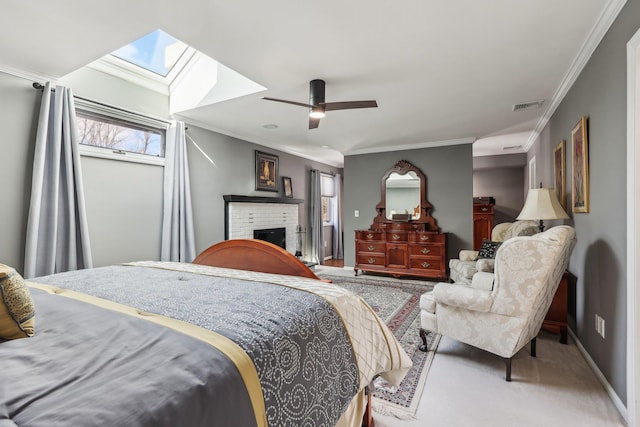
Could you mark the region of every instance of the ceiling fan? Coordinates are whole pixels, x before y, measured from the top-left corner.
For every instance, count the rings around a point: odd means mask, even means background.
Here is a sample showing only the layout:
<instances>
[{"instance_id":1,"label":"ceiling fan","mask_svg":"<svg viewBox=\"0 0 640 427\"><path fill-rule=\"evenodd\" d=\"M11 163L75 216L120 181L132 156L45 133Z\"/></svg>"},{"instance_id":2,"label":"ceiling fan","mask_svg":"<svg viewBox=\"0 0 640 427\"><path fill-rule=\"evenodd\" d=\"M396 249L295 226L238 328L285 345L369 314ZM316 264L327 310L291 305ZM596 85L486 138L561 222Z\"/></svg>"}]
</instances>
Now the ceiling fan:
<instances>
[{"instance_id":1,"label":"ceiling fan","mask_svg":"<svg viewBox=\"0 0 640 427\"><path fill-rule=\"evenodd\" d=\"M378 103L374 100L358 101L330 102L325 102L325 81L318 79L310 80L309 104L292 101L267 97L263 97L262 99L306 107L310 109L309 118L309 129L316 129L319 125L320 119L325 116L325 112L348 109L369 108L376 108Z\"/></svg>"}]
</instances>

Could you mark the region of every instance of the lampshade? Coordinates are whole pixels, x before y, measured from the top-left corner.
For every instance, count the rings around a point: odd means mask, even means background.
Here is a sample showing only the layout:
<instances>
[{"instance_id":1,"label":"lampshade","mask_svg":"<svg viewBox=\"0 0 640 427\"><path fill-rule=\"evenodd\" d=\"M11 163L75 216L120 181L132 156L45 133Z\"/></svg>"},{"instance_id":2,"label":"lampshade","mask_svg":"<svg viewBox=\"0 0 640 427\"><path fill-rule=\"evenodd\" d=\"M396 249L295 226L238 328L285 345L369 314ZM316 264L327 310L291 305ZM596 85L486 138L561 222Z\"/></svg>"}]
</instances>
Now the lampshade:
<instances>
[{"instance_id":1,"label":"lampshade","mask_svg":"<svg viewBox=\"0 0 640 427\"><path fill-rule=\"evenodd\" d=\"M569 217L560 204L555 193L555 189L545 188L535 188L529 189L526 201L522 210L517 218L519 220L543 220L568 219Z\"/></svg>"}]
</instances>

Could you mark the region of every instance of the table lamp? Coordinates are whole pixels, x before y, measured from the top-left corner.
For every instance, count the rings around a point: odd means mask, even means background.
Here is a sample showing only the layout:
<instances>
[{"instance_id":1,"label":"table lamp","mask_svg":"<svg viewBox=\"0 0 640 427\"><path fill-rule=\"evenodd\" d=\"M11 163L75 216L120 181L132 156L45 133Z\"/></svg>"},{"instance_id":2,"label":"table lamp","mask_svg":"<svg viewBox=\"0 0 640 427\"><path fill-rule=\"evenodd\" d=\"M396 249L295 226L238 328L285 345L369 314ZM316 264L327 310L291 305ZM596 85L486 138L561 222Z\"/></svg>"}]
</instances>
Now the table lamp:
<instances>
[{"instance_id":1,"label":"table lamp","mask_svg":"<svg viewBox=\"0 0 640 427\"><path fill-rule=\"evenodd\" d=\"M544 229L543 220L547 220L568 219L569 217L560 204L554 190L550 188L531 188L528 192L524 206L517 218L519 220L535 220L539 221L539 230L541 233Z\"/></svg>"}]
</instances>

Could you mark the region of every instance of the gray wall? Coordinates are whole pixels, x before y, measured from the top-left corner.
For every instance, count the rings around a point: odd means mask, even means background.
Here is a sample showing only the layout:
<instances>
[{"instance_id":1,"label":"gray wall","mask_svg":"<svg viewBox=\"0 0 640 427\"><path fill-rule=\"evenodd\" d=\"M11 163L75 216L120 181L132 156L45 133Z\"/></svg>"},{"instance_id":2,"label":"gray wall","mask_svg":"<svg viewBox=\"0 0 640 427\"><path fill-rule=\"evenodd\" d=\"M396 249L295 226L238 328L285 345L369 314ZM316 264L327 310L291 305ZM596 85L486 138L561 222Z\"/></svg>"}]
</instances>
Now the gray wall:
<instances>
[{"instance_id":1,"label":"gray wall","mask_svg":"<svg viewBox=\"0 0 640 427\"><path fill-rule=\"evenodd\" d=\"M468 144L454 146L380 153L345 156L344 177L344 252L345 266L355 266L355 253L354 230L369 229L376 214L375 207L381 196L381 177L400 160L407 160L422 170L427 178L427 198L434 207L432 214L441 230L448 233L448 257L457 257L458 250L471 247L473 234L472 227L472 146ZM354 217L354 210L359 210L359 218Z\"/></svg>"},{"instance_id":2,"label":"gray wall","mask_svg":"<svg viewBox=\"0 0 640 427\"><path fill-rule=\"evenodd\" d=\"M214 243L224 240L224 204L223 195L227 194L272 197L283 197L283 192L279 183L280 193L255 191L255 150L276 154L279 158L279 175L292 177L293 197L306 200L299 207L299 224L306 228L308 223L308 218L309 170L316 169L330 173L340 173L341 169L227 136L189 125L187 130L188 140L188 150L194 219L196 234L196 252L200 252ZM213 164L196 148L196 144L212 160ZM305 247L308 243L309 237L305 236ZM308 255L308 249L304 249L303 254Z\"/></svg>"},{"instance_id":3,"label":"gray wall","mask_svg":"<svg viewBox=\"0 0 640 427\"><path fill-rule=\"evenodd\" d=\"M490 196L495 198L494 214L494 223L496 224L515 221L524 204L523 186L524 184L524 166L519 167L504 167L481 169L475 169L473 173L473 193L474 197L481 197Z\"/></svg>"},{"instance_id":4,"label":"gray wall","mask_svg":"<svg viewBox=\"0 0 640 427\"><path fill-rule=\"evenodd\" d=\"M528 157L536 156L538 179L543 181L544 186L553 187L553 149L562 139L567 140L566 175L571 178L571 131L583 115L588 117L590 213L571 213L571 180L567 179L570 223L576 227L578 242L571 259L569 269L577 278L570 314L570 326L622 401L626 403L626 291L626 106L626 44L640 26L640 1L628 1L625 6L577 80L555 112ZM602 339L595 331L594 316L597 312L606 321L606 338Z\"/></svg>"},{"instance_id":5,"label":"gray wall","mask_svg":"<svg viewBox=\"0 0 640 427\"><path fill-rule=\"evenodd\" d=\"M24 263L24 236L26 232L27 212L31 187L31 180L33 156L33 149L31 141L35 140L35 129L33 124L37 119L40 98L39 93L30 86L33 82L0 73L0 128L2 132L0 139L0 182L2 198L2 207L0 211L0 263L11 265L22 271Z\"/></svg>"}]
</instances>

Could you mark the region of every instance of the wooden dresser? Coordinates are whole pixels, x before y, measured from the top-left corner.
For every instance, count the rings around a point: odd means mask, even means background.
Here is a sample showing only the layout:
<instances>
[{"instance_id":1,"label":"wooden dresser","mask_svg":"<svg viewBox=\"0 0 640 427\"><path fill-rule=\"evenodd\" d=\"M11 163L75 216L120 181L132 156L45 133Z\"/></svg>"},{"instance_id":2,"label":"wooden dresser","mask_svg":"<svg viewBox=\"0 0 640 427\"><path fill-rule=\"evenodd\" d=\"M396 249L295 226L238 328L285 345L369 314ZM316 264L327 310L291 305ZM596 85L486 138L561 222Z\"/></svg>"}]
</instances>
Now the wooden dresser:
<instances>
[{"instance_id":1,"label":"wooden dresser","mask_svg":"<svg viewBox=\"0 0 640 427\"><path fill-rule=\"evenodd\" d=\"M356 244L356 264L354 268L357 274L358 270L374 272L382 272L398 277L403 275L438 279L447 279L446 266L446 234L432 231L424 231L424 224L398 223L391 223L381 230L356 230L355 234Z\"/></svg>"},{"instance_id":2,"label":"wooden dresser","mask_svg":"<svg viewBox=\"0 0 640 427\"><path fill-rule=\"evenodd\" d=\"M494 225L494 211L495 199L492 197L479 197L473 199L473 231L474 235L473 240L473 250L479 250L484 239L491 240L491 235Z\"/></svg>"},{"instance_id":3,"label":"wooden dresser","mask_svg":"<svg viewBox=\"0 0 640 427\"><path fill-rule=\"evenodd\" d=\"M395 166L386 172L381 181L381 200L376 206L377 214L368 230L355 230L355 272L364 271L389 274L395 277L409 276L447 280L447 242L446 233L442 233L431 213L433 207L429 202L426 195L427 179L423 172L406 160L400 160Z\"/></svg>"}]
</instances>

